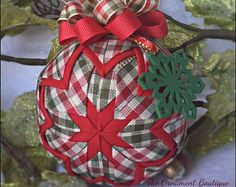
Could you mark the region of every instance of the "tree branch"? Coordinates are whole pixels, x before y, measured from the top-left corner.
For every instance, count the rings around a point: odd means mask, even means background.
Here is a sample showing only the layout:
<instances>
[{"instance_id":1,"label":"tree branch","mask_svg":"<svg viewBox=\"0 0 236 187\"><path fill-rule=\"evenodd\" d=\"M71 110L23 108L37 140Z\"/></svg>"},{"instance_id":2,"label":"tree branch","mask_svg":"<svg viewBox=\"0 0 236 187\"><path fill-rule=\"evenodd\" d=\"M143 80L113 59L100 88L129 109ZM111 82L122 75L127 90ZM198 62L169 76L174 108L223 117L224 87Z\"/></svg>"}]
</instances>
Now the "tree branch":
<instances>
[{"instance_id":1,"label":"tree branch","mask_svg":"<svg viewBox=\"0 0 236 187\"><path fill-rule=\"evenodd\" d=\"M17 162L20 167L24 169L26 173L29 178L28 179L29 183L31 183L32 184L37 182L40 178L40 174L36 168L35 168L31 162L23 153L18 150L13 146L4 138L2 134L1 135L1 144L4 150Z\"/></svg>"},{"instance_id":2,"label":"tree branch","mask_svg":"<svg viewBox=\"0 0 236 187\"><path fill-rule=\"evenodd\" d=\"M185 29L196 33L196 36L177 47L172 49L169 49L171 53L181 49L184 49L190 45L197 42L207 38L212 39L222 39L235 41L235 31L226 30L212 29L203 29L199 28L189 25L185 24L162 12L166 18L166 19L179 26Z\"/></svg>"},{"instance_id":3,"label":"tree branch","mask_svg":"<svg viewBox=\"0 0 236 187\"><path fill-rule=\"evenodd\" d=\"M37 59L31 58L33 59L29 58L19 58L6 55L1 55L0 58L0 60L7 61L9 61L25 65L40 66L46 65L47 63L47 59Z\"/></svg>"},{"instance_id":4,"label":"tree branch","mask_svg":"<svg viewBox=\"0 0 236 187\"><path fill-rule=\"evenodd\" d=\"M1 34L8 33L6 32L12 31L17 29L21 29L25 28L29 26L40 26L40 24L36 24L28 23L30 24L24 23L23 24L19 24L11 25L1 30Z\"/></svg>"},{"instance_id":5,"label":"tree branch","mask_svg":"<svg viewBox=\"0 0 236 187\"><path fill-rule=\"evenodd\" d=\"M190 25L188 25L184 23L180 22L172 17L168 15L161 11L160 11L165 17L166 19L179 26L186 29L194 32L198 32L198 31L202 30L202 29L195 27L194 27Z\"/></svg>"},{"instance_id":6,"label":"tree branch","mask_svg":"<svg viewBox=\"0 0 236 187\"><path fill-rule=\"evenodd\" d=\"M171 49L169 49L170 52L174 52L181 49L184 49L189 46L204 39L219 39L230 40L235 41L235 31L224 30L208 29L201 29L201 30L197 32L195 37L185 42L179 46L175 48Z\"/></svg>"}]
</instances>

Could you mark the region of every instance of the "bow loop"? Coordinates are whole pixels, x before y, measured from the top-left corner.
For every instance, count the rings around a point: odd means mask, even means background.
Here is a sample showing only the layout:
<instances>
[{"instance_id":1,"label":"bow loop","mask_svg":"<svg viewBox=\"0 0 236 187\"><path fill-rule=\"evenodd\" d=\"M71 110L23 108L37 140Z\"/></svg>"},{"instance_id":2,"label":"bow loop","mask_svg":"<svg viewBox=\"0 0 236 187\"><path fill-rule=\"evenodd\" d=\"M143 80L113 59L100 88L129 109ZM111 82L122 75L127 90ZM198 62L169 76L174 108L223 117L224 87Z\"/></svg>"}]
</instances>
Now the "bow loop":
<instances>
[{"instance_id":1,"label":"bow loop","mask_svg":"<svg viewBox=\"0 0 236 187\"><path fill-rule=\"evenodd\" d=\"M93 15L93 11L95 7L100 0L75 0L76 3L80 5L81 5L82 8L84 12L87 16L92 17Z\"/></svg>"},{"instance_id":2,"label":"bow loop","mask_svg":"<svg viewBox=\"0 0 236 187\"><path fill-rule=\"evenodd\" d=\"M151 11L153 11L157 9L159 2L159 0L124 0L125 5L134 13L138 15L141 15Z\"/></svg>"},{"instance_id":3,"label":"bow loop","mask_svg":"<svg viewBox=\"0 0 236 187\"><path fill-rule=\"evenodd\" d=\"M168 30L164 15L156 10L159 0L77 0L74 2L68 2L65 6L61 13L60 17L58 20L59 26L59 38L60 44L67 44L77 39L83 45L88 45L96 41L107 34L111 34L121 40L127 39L133 35L137 34L145 37L162 38L167 34Z\"/></svg>"},{"instance_id":4,"label":"bow loop","mask_svg":"<svg viewBox=\"0 0 236 187\"><path fill-rule=\"evenodd\" d=\"M70 2L66 4L63 9L58 20L58 22L65 21L67 21L71 22L71 20L73 17L76 21L77 20L81 17L89 16L83 11L83 10L81 6L79 6L81 5L75 2Z\"/></svg>"},{"instance_id":5,"label":"bow loop","mask_svg":"<svg viewBox=\"0 0 236 187\"><path fill-rule=\"evenodd\" d=\"M156 38L163 38L167 35L168 31L167 22L166 24L165 16L161 13L157 11L153 11L139 17L139 19L143 24L143 25L139 31L137 32L142 35L151 37Z\"/></svg>"},{"instance_id":6,"label":"bow loop","mask_svg":"<svg viewBox=\"0 0 236 187\"><path fill-rule=\"evenodd\" d=\"M101 0L94 9L93 14L96 19L101 23L104 24L108 24L111 20L113 16L117 15L122 12L125 8L125 6L121 0Z\"/></svg>"},{"instance_id":7,"label":"bow loop","mask_svg":"<svg viewBox=\"0 0 236 187\"><path fill-rule=\"evenodd\" d=\"M122 14L118 16L106 26L106 29L110 31L112 34L116 36L121 40L127 39L127 38L138 30L142 25L142 24L138 18L128 9L126 9Z\"/></svg>"},{"instance_id":8,"label":"bow loop","mask_svg":"<svg viewBox=\"0 0 236 187\"><path fill-rule=\"evenodd\" d=\"M65 45L69 44L75 40L76 40L76 35L74 31L74 29L70 23L66 21L61 21L59 25L59 32L58 37L60 45Z\"/></svg>"}]
</instances>

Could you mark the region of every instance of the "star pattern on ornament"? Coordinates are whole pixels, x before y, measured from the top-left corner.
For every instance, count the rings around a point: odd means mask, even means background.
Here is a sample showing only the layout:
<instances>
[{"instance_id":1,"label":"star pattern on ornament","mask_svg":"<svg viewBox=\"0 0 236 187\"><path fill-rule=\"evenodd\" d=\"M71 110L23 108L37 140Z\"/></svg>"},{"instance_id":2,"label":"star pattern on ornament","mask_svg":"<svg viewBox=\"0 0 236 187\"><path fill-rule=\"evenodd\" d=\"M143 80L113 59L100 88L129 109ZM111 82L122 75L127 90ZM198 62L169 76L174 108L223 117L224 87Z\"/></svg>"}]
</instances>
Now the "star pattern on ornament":
<instances>
[{"instance_id":1,"label":"star pattern on ornament","mask_svg":"<svg viewBox=\"0 0 236 187\"><path fill-rule=\"evenodd\" d=\"M87 157L87 161L92 159L97 155L98 151L102 153L115 165L119 163L112 157L112 147L115 146L126 148L132 148L132 146L118 136L118 133L122 131L129 123L131 120L127 119L121 120L114 119L115 99L105 108L102 111L98 112L95 106L87 99L87 117L80 116L72 113L69 114L71 118L80 129L80 132L73 135L70 139L70 141L77 142L87 142Z\"/></svg>"}]
</instances>

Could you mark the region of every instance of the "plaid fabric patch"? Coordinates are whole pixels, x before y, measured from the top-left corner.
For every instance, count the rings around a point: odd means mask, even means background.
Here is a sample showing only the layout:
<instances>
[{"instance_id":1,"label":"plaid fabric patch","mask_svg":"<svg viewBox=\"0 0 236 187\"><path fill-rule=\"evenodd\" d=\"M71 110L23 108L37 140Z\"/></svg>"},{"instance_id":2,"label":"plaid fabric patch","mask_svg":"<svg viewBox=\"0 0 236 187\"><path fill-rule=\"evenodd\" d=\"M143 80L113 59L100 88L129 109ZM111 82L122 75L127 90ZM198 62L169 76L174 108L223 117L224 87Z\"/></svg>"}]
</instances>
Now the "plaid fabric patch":
<instances>
[{"instance_id":1,"label":"plaid fabric patch","mask_svg":"<svg viewBox=\"0 0 236 187\"><path fill-rule=\"evenodd\" d=\"M129 63L135 59L135 56L132 56L120 62L115 66L114 70L116 73L116 74Z\"/></svg>"},{"instance_id":2,"label":"plaid fabric patch","mask_svg":"<svg viewBox=\"0 0 236 187\"><path fill-rule=\"evenodd\" d=\"M138 71L137 62L135 58L117 73L117 91L116 100L115 119L155 119L157 118L154 105L155 105L155 101L151 98L147 97L138 97L137 94L137 81Z\"/></svg>"},{"instance_id":3,"label":"plaid fabric patch","mask_svg":"<svg viewBox=\"0 0 236 187\"><path fill-rule=\"evenodd\" d=\"M158 160L164 157L169 151L168 147L162 142L159 139L159 142L148 147L139 148L131 149L124 149L119 147L115 147L119 152L125 156L130 160L134 162L145 162Z\"/></svg>"},{"instance_id":4,"label":"plaid fabric patch","mask_svg":"<svg viewBox=\"0 0 236 187\"><path fill-rule=\"evenodd\" d=\"M104 176L112 180L115 180L114 172L115 168L113 164L101 153L99 152L94 158L86 163L87 171L85 171L86 174L88 170L89 172L90 173L86 176L91 175L89 176L93 178L95 177ZM82 165L84 165L83 163Z\"/></svg>"},{"instance_id":5,"label":"plaid fabric patch","mask_svg":"<svg viewBox=\"0 0 236 187\"><path fill-rule=\"evenodd\" d=\"M46 108L50 111L68 112L68 110L73 113L84 116L86 116L86 105L87 91L90 77L92 68L92 64L88 61L81 55L80 57L75 64L72 72L68 90L63 90L58 88L50 87L46 87L45 90L45 98Z\"/></svg>"},{"instance_id":6,"label":"plaid fabric patch","mask_svg":"<svg viewBox=\"0 0 236 187\"><path fill-rule=\"evenodd\" d=\"M116 75L114 72L114 71L109 72L104 78L99 75L96 71L95 68L90 78L90 82L87 95L88 99L95 105L98 111L100 111L108 105L116 96Z\"/></svg>"},{"instance_id":7,"label":"plaid fabric patch","mask_svg":"<svg viewBox=\"0 0 236 187\"><path fill-rule=\"evenodd\" d=\"M79 153L86 147L87 143L81 142L73 142L66 139L64 139L60 137L55 134L54 134L53 130L49 129L48 129L45 134L45 136L49 145L56 151L61 153L69 157L73 157L77 155Z\"/></svg>"},{"instance_id":8,"label":"plaid fabric patch","mask_svg":"<svg viewBox=\"0 0 236 187\"><path fill-rule=\"evenodd\" d=\"M88 161L88 169L91 176L97 178L95 177L104 176L104 172L103 161L102 153L99 152L92 160Z\"/></svg>"},{"instance_id":9,"label":"plaid fabric patch","mask_svg":"<svg viewBox=\"0 0 236 187\"><path fill-rule=\"evenodd\" d=\"M104 176L110 179L115 180L115 170L117 170L114 166L103 154L99 152L92 160L88 162L88 169L92 177L95 177Z\"/></svg>"},{"instance_id":10,"label":"plaid fabric patch","mask_svg":"<svg viewBox=\"0 0 236 187\"><path fill-rule=\"evenodd\" d=\"M75 65L72 72L69 86L68 93L69 99L73 104L75 106L75 110L80 114L78 115L86 116L86 103L88 88L90 84L90 79L93 69L93 64L83 55L81 55L75 64Z\"/></svg>"},{"instance_id":11,"label":"plaid fabric patch","mask_svg":"<svg viewBox=\"0 0 236 187\"><path fill-rule=\"evenodd\" d=\"M142 14L143 14L150 11L155 10L157 9L158 5L158 0L144 0L146 1L142 0L129 0L126 2L128 6L131 10L131 11L136 13L137 14L141 13Z\"/></svg>"},{"instance_id":12,"label":"plaid fabric patch","mask_svg":"<svg viewBox=\"0 0 236 187\"><path fill-rule=\"evenodd\" d=\"M94 17L100 22L104 24L107 24L112 16L118 12L120 10L124 9L125 7L122 1L120 0L100 0L100 1L96 6L93 12Z\"/></svg>"},{"instance_id":13,"label":"plaid fabric patch","mask_svg":"<svg viewBox=\"0 0 236 187\"><path fill-rule=\"evenodd\" d=\"M51 128L51 132L57 136L58 136L64 139L69 140L72 135L76 133L80 132L80 130L78 126L74 123L67 113L61 112L53 112L49 114L53 120L54 124Z\"/></svg>"},{"instance_id":14,"label":"plaid fabric patch","mask_svg":"<svg viewBox=\"0 0 236 187\"><path fill-rule=\"evenodd\" d=\"M124 129L119 135L123 139L135 148L133 149L127 149L117 148L121 153L130 159L135 162L143 162L153 160L157 160L161 158L167 154L169 150L167 146L159 139L154 136L150 133L150 128L155 124L156 120L149 119L147 120L132 120Z\"/></svg>"},{"instance_id":15,"label":"plaid fabric patch","mask_svg":"<svg viewBox=\"0 0 236 187\"><path fill-rule=\"evenodd\" d=\"M81 157L87 154L87 147L85 147L82 151L75 156L71 158L71 162L72 170L76 173L85 177L92 179L92 177L89 172L88 167L88 162L82 163L81 161Z\"/></svg>"},{"instance_id":16,"label":"plaid fabric patch","mask_svg":"<svg viewBox=\"0 0 236 187\"><path fill-rule=\"evenodd\" d=\"M67 12L66 11L66 16L68 19L68 20L73 17L79 15L83 14L83 12L82 7L78 4L74 2L68 2L70 3L66 4L66 8Z\"/></svg>"},{"instance_id":17,"label":"plaid fabric patch","mask_svg":"<svg viewBox=\"0 0 236 187\"><path fill-rule=\"evenodd\" d=\"M174 114L171 116L173 117L171 121L167 122L163 127L164 130L168 133L169 133L172 138L173 138L177 145L181 143L180 142L186 129L186 122L182 115Z\"/></svg>"},{"instance_id":18,"label":"plaid fabric patch","mask_svg":"<svg viewBox=\"0 0 236 187\"><path fill-rule=\"evenodd\" d=\"M119 132L119 136L135 148L139 148L148 147L152 145L157 143L159 140L154 136L150 133L149 129L154 125L155 121L155 120L150 119L148 120L132 120L124 129L120 134Z\"/></svg>"},{"instance_id":19,"label":"plaid fabric patch","mask_svg":"<svg viewBox=\"0 0 236 187\"><path fill-rule=\"evenodd\" d=\"M105 38L89 46L89 47L97 56L101 62L102 64L106 64L108 62L115 56L137 45L129 41L121 41L114 38L114 37L109 36Z\"/></svg>"},{"instance_id":20,"label":"plaid fabric patch","mask_svg":"<svg viewBox=\"0 0 236 187\"><path fill-rule=\"evenodd\" d=\"M75 2L81 6L84 12L85 13L90 16L92 16L93 11L96 5L100 0L75 0Z\"/></svg>"},{"instance_id":21,"label":"plaid fabric patch","mask_svg":"<svg viewBox=\"0 0 236 187\"><path fill-rule=\"evenodd\" d=\"M45 70L43 76L42 74L42 78L48 78L57 80L61 80L64 74L65 66L69 58L74 51L77 47L79 45L78 42L76 42L71 45L67 47L56 56L56 58L51 61L47 66Z\"/></svg>"},{"instance_id":22,"label":"plaid fabric patch","mask_svg":"<svg viewBox=\"0 0 236 187\"><path fill-rule=\"evenodd\" d=\"M113 153L117 155L115 156L116 160L119 160L120 164L119 166L115 168L113 164L101 153L99 153L91 160L82 164L80 157L84 154L86 154L87 148L85 148L77 155L71 159L72 169L75 172L89 178L93 178L101 176L104 176L118 183L128 182L126 181L129 180L133 180L134 178L134 171L135 173L134 167L134 163L130 161L122 155L121 155L115 150L113 150Z\"/></svg>"},{"instance_id":23,"label":"plaid fabric patch","mask_svg":"<svg viewBox=\"0 0 236 187\"><path fill-rule=\"evenodd\" d=\"M102 154L103 160L104 174L104 176L112 180L115 180L114 170L116 169L112 163Z\"/></svg>"},{"instance_id":24,"label":"plaid fabric patch","mask_svg":"<svg viewBox=\"0 0 236 187\"><path fill-rule=\"evenodd\" d=\"M54 111L60 112L58 111L65 112L67 111L67 106L71 107L71 103L69 102L67 93L63 90L51 87L45 87L45 106L48 110L50 113Z\"/></svg>"},{"instance_id":25,"label":"plaid fabric patch","mask_svg":"<svg viewBox=\"0 0 236 187\"><path fill-rule=\"evenodd\" d=\"M93 0L77 0L75 1L68 1L61 12L60 16L57 21L59 22L62 21L66 21L75 16L80 15L92 16L92 13L95 6L97 2Z\"/></svg>"},{"instance_id":26,"label":"plaid fabric patch","mask_svg":"<svg viewBox=\"0 0 236 187\"><path fill-rule=\"evenodd\" d=\"M140 0L131 0L130 2L129 0L128 7L132 10L130 11L134 12L138 13L146 3L146 1Z\"/></svg>"},{"instance_id":27,"label":"plaid fabric patch","mask_svg":"<svg viewBox=\"0 0 236 187\"><path fill-rule=\"evenodd\" d=\"M116 160L121 164L114 170L114 174L116 181L116 182L120 183L129 181L134 179L135 171L135 163L128 159L117 151L117 150L113 148L112 151L112 155L115 160Z\"/></svg>"}]
</instances>

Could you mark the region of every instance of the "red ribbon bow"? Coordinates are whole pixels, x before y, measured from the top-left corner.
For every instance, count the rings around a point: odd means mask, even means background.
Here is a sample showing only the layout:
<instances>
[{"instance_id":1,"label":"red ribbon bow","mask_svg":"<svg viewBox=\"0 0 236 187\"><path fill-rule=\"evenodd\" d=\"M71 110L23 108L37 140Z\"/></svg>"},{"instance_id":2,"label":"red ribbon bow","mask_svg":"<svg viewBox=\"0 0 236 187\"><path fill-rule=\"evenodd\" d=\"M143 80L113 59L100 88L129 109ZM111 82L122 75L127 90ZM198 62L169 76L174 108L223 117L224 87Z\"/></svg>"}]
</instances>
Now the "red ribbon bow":
<instances>
[{"instance_id":1,"label":"red ribbon bow","mask_svg":"<svg viewBox=\"0 0 236 187\"><path fill-rule=\"evenodd\" d=\"M68 21L59 21L59 42L63 45L68 44L73 41L78 40L81 45L88 45L93 43L105 36L109 34L116 36L119 40L123 40L127 39L132 35L140 35L144 37L158 38L162 38L166 36L168 32L168 27L164 15L160 12L156 11L152 11L140 16L135 15L127 8L120 14L114 17L112 21L106 25L102 25L95 19L91 17L85 17L79 20L74 24L72 24Z\"/></svg>"}]
</instances>

